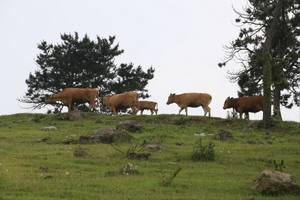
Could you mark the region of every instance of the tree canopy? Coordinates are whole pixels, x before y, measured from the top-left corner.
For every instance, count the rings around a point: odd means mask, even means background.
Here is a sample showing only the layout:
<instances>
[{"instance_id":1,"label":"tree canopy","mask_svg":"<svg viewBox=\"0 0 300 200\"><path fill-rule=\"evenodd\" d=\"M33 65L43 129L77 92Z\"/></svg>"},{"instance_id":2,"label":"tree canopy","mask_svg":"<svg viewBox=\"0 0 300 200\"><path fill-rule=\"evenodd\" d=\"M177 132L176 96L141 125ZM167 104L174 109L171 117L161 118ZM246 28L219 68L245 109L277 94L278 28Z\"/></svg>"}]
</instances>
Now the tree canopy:
<instances>
[{"instance_id":1,"label":"tree canopy","mask_svg":"<svg viewBox=\"0 0 300 200\"><path fill-rule=\"evenodd\" d=\"M62 44L49 44L45 41L41 41L37 48L42 52L37 55L36 62L39 68L33 73L29 73L29 78L25 80L28 87L27 91L23 97L17 100L23 103L31 104L30 108L36 109L44 105L45 99L51 94L59 92L64 88L73 87L85 88L88 87L98 89L100 95L115 94L133 90L139 93L141 98L146 98L150 96L146 87L149 80L153 79L155 70L152 66L144 72L141 65L135 68L133 63L122 63L118 66L114 63L115 57L120 55L125 51L119 48L119 44L114 44L116 36L109 36L108 39L97 36L96 41L91 40L86 34L81 40L76 31L75 34L61 34ZM56 105L57 108L62 105Z\"/></svg>"},{"instance_id":2,"label":"tree canopy","mask_svg":"<svg viewBox=\"0 0 300 200\"><path fill-rule=\"evenodd\" d=\"M238 96L249 96L263 94L263 68L266 57L262 54L267 37L271 29L271 25L274 20L274 12L280 0L249 0L247 5L242 12L234 11L238 16L235 21L240 30L239 36L228 45L224 47L226 54L224 61L218 65L221 67L225 66L229 61L234 60L242 65L242 69L237 72L229 72L229 80L237 82L240 88L238 92ZM270 43L268 51L270 58L272 94L274 98L274 107L280 111L280 105L290 108L295 105L300 106L300 62L299 58L300 52L300 0L284 0L280 6L279 13L279 18L275 25Z\"/></svg>"}]
</instances>

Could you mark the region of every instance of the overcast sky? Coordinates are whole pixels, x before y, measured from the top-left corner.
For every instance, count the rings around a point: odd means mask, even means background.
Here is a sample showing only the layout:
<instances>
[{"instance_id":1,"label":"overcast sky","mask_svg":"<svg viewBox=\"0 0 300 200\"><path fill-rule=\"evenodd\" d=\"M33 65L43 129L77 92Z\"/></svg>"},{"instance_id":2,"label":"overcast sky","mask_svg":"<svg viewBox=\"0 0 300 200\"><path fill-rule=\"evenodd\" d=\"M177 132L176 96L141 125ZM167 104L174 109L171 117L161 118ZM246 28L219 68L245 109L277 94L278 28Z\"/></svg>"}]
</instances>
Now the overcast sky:
<instances>
[{"instance_id":1,"label":"overcast sky","mask_svg":"<svg viewBox=\"0 0 300 200\"><path fill-rule=\"evenodd\" d=\"M237 97L238 87L236 83L230 83L226 77L228 69L237 71L241 68L237 63L231 62L224 68L220 68L216 65L225 57L223 47L238 36L239 28L234 26L235 14L232 7L240 11L246 4L246 0L224 0L212 1L190 0L86 0L82 1L76 0L53 0L49 1L33 0L29 1L17 0L1 0L0 13L0 43L1 86L0 115L19 113L46 113L47 109L54 108L49 105L44 109L34 111L23 108L29 105L19 103L16 99L23 96L27 90L25 80L29 78L29 73L38 69L35 59L39 53L37 44L44 40L48 43L56 44L61 43L60 34L64 33L71 34L78 32L80 39L86 34L94 41L97 35L103 38L116 35L116 41L125 52L116 59L116 65L132 62L136 68L139 64L145 70L152 66L155 70L154 77L147 86L152 101L158 101L160 114L177 114L180 108L175 104L165 105L170 93L201 92L211 93L213 101L210 105L212 116L225 118L228 110L223 110L223 103L228 96ZM283 120L300 121L300 109L296 107L290 110L282 108ZM202 108L188 108L189 115L204 115ZM250 115L250 119L262 119L262 112Z\"/></svg>"}]
</instances>

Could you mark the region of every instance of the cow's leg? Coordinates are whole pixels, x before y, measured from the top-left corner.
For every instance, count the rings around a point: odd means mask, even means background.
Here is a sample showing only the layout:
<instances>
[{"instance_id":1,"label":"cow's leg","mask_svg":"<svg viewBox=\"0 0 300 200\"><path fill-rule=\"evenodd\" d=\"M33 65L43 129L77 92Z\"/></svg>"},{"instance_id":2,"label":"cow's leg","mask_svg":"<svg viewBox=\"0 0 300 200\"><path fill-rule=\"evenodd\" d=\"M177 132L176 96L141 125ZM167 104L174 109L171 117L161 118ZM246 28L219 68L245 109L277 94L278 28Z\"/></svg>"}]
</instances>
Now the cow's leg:
<instances>
[{"instance_id":1,"label":"cow's leg","mask_svg":"<svg viewBox=\"0 0 300 200\"><path fill-rule=\"evenodd\" d=\"M141 113L140 113L142 116L144 109L141 109Z\"/></svg>"},{"instance_id":2,"label":"cow's leg","mask_svg":"<svg viewBox=\"0 0 300 200\"><path fill-rule=\"evenodd\" d=\"M241 112L238 114L240 115L240 119L242 119L243 113Z\"/></svg>"},{"instance_id":3,"label":"cow's leg","mask_svg":"<svg viewBox=\"0 0 300 200\"><path fill-rule=\"evenodd\" d=\"M135 115L137 114L139 110L138 109L138 108L132 105L131 107L130 105L131 111L132 109L132 114Z\"/></svg>"},{"instance_id":4,"label":"cow's leg","mask_svg":"<svg viewBox=\"0 0 300 200\"><path fill-rule=\"evenodd\" d=\"M113 107L112 111L114 115L118 115L118 113L116 109L114 108L116 107Z\"/></svg>"},{"instance_id":5,"label":"cow's leg","mask_svg":"<svg viewBox=\"0 0 300 200\"><path fill-rule=\"evenodd\" d=\"M94 101L91 101L91 103L89 103L89 111L91 112L95 110L95 105Z\"/></svg>"},{"instance_id":6,"label":"cow's leg","mask_svg":"<svg viewBox=\"0 0 300 200\"><path fill-rule=\"evenodd\" d=\"M185 109L186 115L188 115L188 111L186 106Z\"/></svg>"},{"instance_id":7,"label":"cow's leg","mask_svg":"<svg viewBox=\"0 0 300 200\"><path fill-rule=\"evenodd\" d=\"M154 112L152 109L151 110L150 108L151 114L152 116Z\"/></svg>"},{"instance_id":8,"label":"cow's leg","mask_svg":"<svg viewBox=\"0 0 300 200\"><path fill-rule=\"evenodd\" d=\"M179 112L179 116L181 112L184 108L180 108Z\"/></svg>"},{"instance_id":9,"label":"cow's leg","mask_svg":"<svg viewBox=\"0 0 300 200\"><path fill-rule=\"evenodd\" d=\"M211 116L211 111L210 113L211 110L209 106L202 106L203 109L205 114L203 115L206 116L207 112L209 117Z\"/></svg>"},{"instance_id":10,"label":"cow's leg","mask_svg":"<svg viewBox=\"0 0 300 200\"><path fill-rule=\"evenodd\" d=\"M245 119L248 119L249 121L249 112L245 112Z\"/></svg>"},{"instance_id":11,"label":"cow's leg","mask_svg":"<svg viewBox=\"0 0 300 200\"><path fill-rule=\"evenodd\" d=\"M156 109L154 110L156 115L157 115L158 109Z\"/></svg>"},{"instance_id":12,"label":"cow's leg","mask_svg":"<svg viewBox=\"0 0 300 200\"><path fill-rule=\"evenodd\" d=\"M71 110L75 107L73 107L73 104L70 100L67 105L68 107L68 112L73 111Z\"/></svg>"},{"instance_id":13,"label":"cow's leg","mask_svg":"<svg viewBox=\"0 0 300 200\"><path fill-rule=\"evenodd\" d=\"M72 112L74 110L76 110L76 106L73 102L71 108Z\"/></svg>"}]
</instances>

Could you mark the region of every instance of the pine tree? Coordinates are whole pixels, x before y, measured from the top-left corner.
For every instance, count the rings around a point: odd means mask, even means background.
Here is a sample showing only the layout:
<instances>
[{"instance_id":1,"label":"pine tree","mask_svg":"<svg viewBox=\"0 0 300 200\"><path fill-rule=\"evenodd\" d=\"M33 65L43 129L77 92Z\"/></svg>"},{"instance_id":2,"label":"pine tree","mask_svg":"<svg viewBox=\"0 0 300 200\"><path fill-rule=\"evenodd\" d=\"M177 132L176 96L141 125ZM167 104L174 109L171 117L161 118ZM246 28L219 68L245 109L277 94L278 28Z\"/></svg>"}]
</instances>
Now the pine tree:
<instances>
[{"instance_id":1,"label":"pine tree","mask_svg":"<svg viewBox=\"0 0 300 200\"><path fill-rule=\"evenodd\" d=\"M274 12L276 7L281 0L274 0L270 1L264 0L250 0L243 13L234 10L238 16L236 23L240 27L240 32L238 38L225 47L226 55L224 62L219 64L220 67L224 66L231 60L239 61L242 65L243 69L236 73L232 72L229 75L231 81L236 81L241 89L238 96L251 96L263 93L263 69L265 58L262 53L264 50L264 45L272 23L274 20ZM280 104L290 109L294 105L300 106L299 96L300 97L299 87L300 85L300 64L299 60L300 48L300 43L299 39L300 33L299 29L300 21L300 0L285 0L280 7L278 21L275 25L275 29L270 44L270 48L268 52L270 54L271 80L271 92L273 96L274 105L281 120L280 109Z\"/></svg>"},{"instance_id":2,"label":"pine tree","mask_svg":"<svg viewBox=\"0 0 300 200\"><path fill-rule=\"evenodd\" d=\"M34 73L29 73L29 78L25 80L28 87L26 94L22 98L18 99L20 102L30 104L30 108L36 109L44 106L45 99L51 94L56 93L67 87L76 87L85 88L87 87L99 89L100 95L114 94L134 90L140 93L141 98L146 98L150 96L146 87L148 83L154 76L155 71L151 66L145 73L139 65L136 69L132 63L128 64L121 63L118 68L114 62L115 57L120 55L125 51L119 49L119 44L114 44L115 40L115 36L111 36L107 39L97 36L96 41L91 40L86 34L81 40L76 31L74 35L68 34L61 34L62 43L54 45L43 41L38 45L38 49L42 52L37 56L36 62L39 68Z\"/></svg>"}]
</instances>

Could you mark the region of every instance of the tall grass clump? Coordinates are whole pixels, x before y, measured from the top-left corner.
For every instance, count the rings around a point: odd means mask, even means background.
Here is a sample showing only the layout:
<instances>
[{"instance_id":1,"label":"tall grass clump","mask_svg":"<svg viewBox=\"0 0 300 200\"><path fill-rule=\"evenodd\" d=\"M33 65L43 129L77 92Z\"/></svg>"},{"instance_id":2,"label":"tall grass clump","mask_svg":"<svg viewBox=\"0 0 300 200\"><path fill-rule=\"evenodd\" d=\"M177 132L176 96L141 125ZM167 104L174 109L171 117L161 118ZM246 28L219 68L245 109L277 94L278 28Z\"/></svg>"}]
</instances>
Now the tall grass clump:
<instances>
[{"instance_id":1,"label":"tall grass clump","mask_svg":"<svg viewBox=\"0 0 300 200\"><path fill-rule=\"evenodd\" d=\"M181 170L182 168L179 167L179 168L174 171L171 175L171 176L168 177L163 180L162 179L161 185L164 186L170 186L175 177L176 177Z\"/></svg>"},{"instance_id":2,"label":"tall grass clump","mask_svg":"<svg viewBox=\"0 0 300 200\"><path fill-rule=\"evenodd\" d=\"M239 114L234 110L236 109L232 109L232 111L227 111L227 113L226 118L229 119L235 119L239 118Z\"/></svg>"},{"instance_id":3,"label":"tall grass clump","mask_svg":"<svg viewBox=\"0 0 300 200\"><path fill-rule=\"evenodd\" d=\"M204 145L202 144L202 140L200 137L199 141L197 141L193 152L191 156L192 161L215 161L215 152L214 148L216 146L210 141L208 145Z\"/></svg>"}]
</instances>

